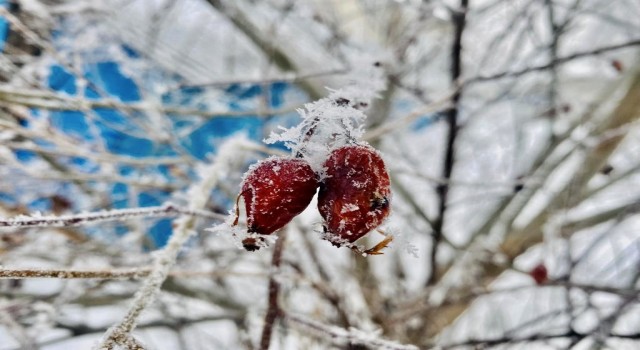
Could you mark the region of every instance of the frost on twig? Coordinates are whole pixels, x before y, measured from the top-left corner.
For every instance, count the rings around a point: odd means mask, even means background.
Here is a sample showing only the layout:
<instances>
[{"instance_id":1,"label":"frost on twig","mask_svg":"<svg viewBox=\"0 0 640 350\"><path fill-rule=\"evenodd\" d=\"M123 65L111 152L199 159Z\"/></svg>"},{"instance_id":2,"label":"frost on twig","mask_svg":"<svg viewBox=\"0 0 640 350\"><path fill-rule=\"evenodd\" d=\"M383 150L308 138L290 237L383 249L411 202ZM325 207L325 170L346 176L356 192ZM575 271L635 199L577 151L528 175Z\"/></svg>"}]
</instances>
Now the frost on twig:
<instances>
[{"instance_id":1,"label":"frost on twig","mask_svg":"<svg viewBox=\"0 0 640 350\"><path fill-rule=\"evenodd\" d=\"M367 110L372 101L385 86L383 78L384 74L381 62L366 57L362 62L358 62L351 76L350 84L337 90L331 90L328 97L309 103L305 104L304 109L297 110L303 120L297 125L288 129L281 127L280 133L272 132L265 142L269 144L280 142L284 143L297 157L305 158L316 172L322 174L322 165L331 149L362 139L364 133L363 124L366 117L363 111Z\"/></svg>"},{"instance_id":2,"label":"frost on twig","mask_svg":"<svg viewBox=\"0 0 640 350\"><path fill-rule=\"evenodd\" d=\"M4 219L0 218L0 227L13 227L17 228L38 227L60 227L79 226L97 222L121 221L141 217L147 218L152 217L167 217L180 215L195 216L203 217L216 220L225 220L224 215L204 210L178 207L170 203L160 206L111 210L60 216L42 216L37 214L29 215L22 215L8 219Z\"/></svg>"},{"instance_id":3,"label":"frost on twig","mask_svg":"<svg viewBox=\"0 0 640 350\"><path fill-rule=\"evenodd\" d=\"M59 279L93 279L112 280L141 279L147 276L151 273L152 269L149 267L128 268L90 269L54 269L32 268L14 268L0 267L0 280L5 279L42 279L46 278ZM250 272L216 269L195 271L190 269L182 270L176 269L169 272L170 276L186 278L199 277L207 277L209 278L227 276L262 277L271 275L266 272Z\"/></svg>"},{"instance_id":4,"label":"frost on twig","mask_svg":"<svg viewBox=\"0 0 640 350\"><path fill-rule=\"evenodd\" d=\"M0 279L16 279L39 278L72 279L118 279L141 278L147 276L150 272L150 268L131 268L100 270L82 270L60 269L11 269L0 267Z\"/></svg>"},{"instance_id":5,"label":"frost on twig","mask_svg":"<svg viewBox=\"0 0 640 350\"><path fill-rule=\"evenodd\" d=\"M20 345L20 349L35 349L36 347L34 341L25 328L25 327L18 322L12 317L11 313L6 310L8 308L5 304L0 304L0 325L5 327L13 337L17 340Z\"/></svg>"},{"instance_id":6,"label":"frost on twig","mask_svg":"<svg viewBox=\"0 0 640 350\"><path fill-rule=\"evenodd\" d=\"M136 326L139 317L143 310L153 302L170 269L175 263L178 253L186 241L195 233L193 229L195 221L194 217L182 216L173 222L173 232L167 244L162 250L155 253L152 270L142 286L135 295L134 300L127 314L121 322L107 330L101 341L95 348L100 349L113 349L115 345L133 341L130 333ZM228 168L237 157L238 150L246 142L243 137L232 138L222 145L216 158L210 165L199 169L200 182L195 183L188 189L187 194L189 201L189 210L201 210L208 202L210 193L217 185L220 179L230 172Z\"/></svg>"},{"instance_id":7,"label":"frost on twig","mask_svg":"<svg viewBox=\"0 0 640 350\"><path fill-rule=\"evenodd\" d=\"M350 344L357 345L363 345L375 349L398 350L417 350L418 346L399 344L399 343L379 338L377 332L368 332L353 328L349 330L331 325L326 324L307 318L298 315L286 314L285 319L290 322L293 326L298 328L306 333L328 341L336 345L346 345Z\"/></svg>"}]
</instances>

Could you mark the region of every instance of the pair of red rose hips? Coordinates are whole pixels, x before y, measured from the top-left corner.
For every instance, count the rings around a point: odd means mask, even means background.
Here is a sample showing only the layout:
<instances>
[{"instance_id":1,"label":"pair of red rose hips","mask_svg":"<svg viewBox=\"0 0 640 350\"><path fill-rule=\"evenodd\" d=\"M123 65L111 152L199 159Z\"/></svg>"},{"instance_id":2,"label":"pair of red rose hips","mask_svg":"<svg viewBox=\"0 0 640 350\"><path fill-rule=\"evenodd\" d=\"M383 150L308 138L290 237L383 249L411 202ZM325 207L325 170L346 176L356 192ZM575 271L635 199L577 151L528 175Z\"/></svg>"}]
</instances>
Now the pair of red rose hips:
<instances>
[{"instance_id":1,"label":"pair of red rose hips","mask_svg":"<svg viewBox=\"0 0 640 350\"><path fill-rule=\"evenodd\" d=\"M389 177L382 159L376 150L366 145L348 145L333 150L323 165L325 172L321 180L305 160L298 158L270 158L261 162L250 168L243 182L240 197L244 198L249 233L268 235L283 227L308 206L319 185L318 208L324 220L324 229L328 240L339 246L352 243L380 225L389 213L390 184ZM246 250L255 250L259 248L256 238L250 237L242 241ZM376 254L390 242L390 237L365 253Z\"/></svg>"}]
</instances>

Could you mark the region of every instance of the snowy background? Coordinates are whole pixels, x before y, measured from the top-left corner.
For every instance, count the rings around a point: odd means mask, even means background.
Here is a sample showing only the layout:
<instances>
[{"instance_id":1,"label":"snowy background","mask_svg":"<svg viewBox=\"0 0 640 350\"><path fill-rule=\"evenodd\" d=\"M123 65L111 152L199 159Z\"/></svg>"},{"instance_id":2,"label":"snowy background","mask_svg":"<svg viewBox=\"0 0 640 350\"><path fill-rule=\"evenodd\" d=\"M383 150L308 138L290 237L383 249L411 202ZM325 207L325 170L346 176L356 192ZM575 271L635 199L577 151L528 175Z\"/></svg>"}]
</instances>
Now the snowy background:
<instances>
[{"instance_id":1,"label":"snowy background","mask_svg":"<svg viewBox=\"0 0 640 350\"><path fill-rule=\"evenodd\" d=\"M170 349L487 349L637 349L640 345L640 123L640 5L634 0L481 0L399 1L365 0L332 1L110 0L0 0L0 349L90 349L117 333L126 339L121 348ZM248 166L268 156L291 154L284 142L264 143L273 134L300 124L304 105L319 100L314 116L331 115L329 95L347 95L365 102L362 140L381 150L392 181L392 214L382 228L396 238L383 255L363 257L320 239L321 223L316 201L281 232L270 248L251 253L240 249L228 230L207 230L228 219ZM373 231L358 243L370 248L383 237ZM320 127L328 136L336 126L324 120ZM372 61L381 64L372 74Z\"/></svg>"}]
</instances>

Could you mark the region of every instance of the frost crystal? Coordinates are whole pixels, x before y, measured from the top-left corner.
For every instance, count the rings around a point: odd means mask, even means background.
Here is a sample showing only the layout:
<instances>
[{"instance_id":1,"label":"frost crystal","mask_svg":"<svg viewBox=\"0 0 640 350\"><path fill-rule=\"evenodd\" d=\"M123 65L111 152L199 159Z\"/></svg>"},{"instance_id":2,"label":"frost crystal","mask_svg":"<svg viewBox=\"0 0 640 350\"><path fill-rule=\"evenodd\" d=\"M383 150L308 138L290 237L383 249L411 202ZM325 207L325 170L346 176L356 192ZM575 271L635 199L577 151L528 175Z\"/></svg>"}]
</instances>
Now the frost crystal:
<instances>
[{"instance_id":1,"label":"frost crystal","mask_svg":"<svg viewBox=\"0 0 640 350\"><path fill-rule=\"evenodd\" d=\"M363 124L366 117L363 111L367 109L372 101L384 87L383 72L378 62L368 59L369 62L355 65L362 68L354 70L348 86L335 90L330 90L329 96L314 102L305 104L304 109L297 110L303 120L298 125L288 129L280 127L280 133L272 132L264 142L270 144L282 141L296 156L305 158L316 173L323 175L322 164L332 149L360 140L364 133Z\"/></svg>"}]
</instances>

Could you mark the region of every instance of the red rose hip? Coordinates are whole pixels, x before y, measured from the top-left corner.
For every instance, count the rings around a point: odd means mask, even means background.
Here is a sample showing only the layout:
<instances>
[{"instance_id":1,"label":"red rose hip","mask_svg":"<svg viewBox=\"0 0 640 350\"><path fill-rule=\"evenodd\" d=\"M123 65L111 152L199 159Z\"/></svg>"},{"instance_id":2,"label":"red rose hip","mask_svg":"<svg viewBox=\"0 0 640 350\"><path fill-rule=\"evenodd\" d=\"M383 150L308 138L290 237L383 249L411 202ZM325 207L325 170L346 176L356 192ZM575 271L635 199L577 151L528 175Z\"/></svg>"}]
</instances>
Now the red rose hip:
<instances>
[{"instance_id":1,"label":"red rose hip","mask_svg":"<svg viewBox=\"0 0 640 350\"><path fill-rule=\"evenodd\" d=\"M318 184L317 177L307 162L301 159L289 158L277 158L273 157L260 162L250 168L243 181L240 196L244 199L247 218L248 232L264 235L268 235L283 227L307 207L314 195ZM259 248L255 238L249 237L242 242L247 250L255 250Z\"/></svg>"},{"instance_id":2,"label":"red rose hip","mask_svg":"<svg viewBox=\"0 0 640 350\"><path fill-rule=\"evenodd\" d=\"M318 201L318 206L320 213L324 220L325 229L329 240L338 245L343 242L352 243L380 225L389 214L390 186L389 177L384 162L376 150L366 145L349 145L334 150L324 164L326 175L320 186Z\"/></svg>"},{"instance_id":3,"label":"red rose hip","mask_svg":"<svg viewBox=\"0 0 640 350\"><path fill-rule=\"evenodd\" d=\"M535 281L538 285L546 283L548 280L548 271L546 267L543 263L541 263L537 265L529 272L530 275Z\"/></svg>"}]
</instances>

